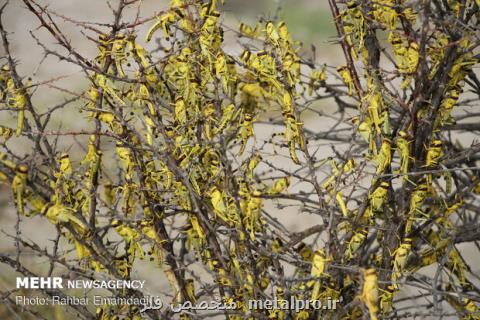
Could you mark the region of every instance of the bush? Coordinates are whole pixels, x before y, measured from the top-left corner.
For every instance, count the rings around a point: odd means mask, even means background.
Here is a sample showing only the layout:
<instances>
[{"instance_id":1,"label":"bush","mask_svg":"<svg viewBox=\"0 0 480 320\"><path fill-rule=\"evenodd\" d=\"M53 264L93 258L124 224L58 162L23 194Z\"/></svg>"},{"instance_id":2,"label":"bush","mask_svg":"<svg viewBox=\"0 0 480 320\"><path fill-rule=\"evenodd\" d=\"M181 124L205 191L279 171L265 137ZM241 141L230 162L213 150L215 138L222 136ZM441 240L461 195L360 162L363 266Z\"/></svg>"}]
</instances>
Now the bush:
<instances>
[{"instance_id":1,"label":"bush","mask_svg":"<svg viewBox=\"0 0 480 320\"><path fill-rule=\"evenodd\" d=\"M233 310L216 311L216 315L230 319L293 319L382 317L455 316L465 319L479 319L478 269L464 253L478 250L479 230L479 156L477 107L480 95L480 83L474 71L478 63L478 1L352 1L341 5L328 1L346 63L339 68L314 61L291 36L285 22L260 20L255 26L241 24L238 31L224 30L218 2L172 0L171 6L151 19L123 20L125 10L140 5L138 1L119 0L113 11L113 24L93 24L64 17L32 0L23 0L25 7L63 50L49 47L32 32L33 40L49 56L79 67L90 86L85 90L70 93L73 98L46 109L34 102L49 83L35 82L35 75L20 75L4 24L0 23L4 52L0 74L2 114L16 115L16 126L5 122L1 125L0 182L10 186L19 221L29 224L34 215L46 219L56 227L57 237L50 249L43 249L18 232L14 236L17 253L0 255L0 261L26 276L36 275L21 260L26 250L45 257L51 265L48 275L73 273L80 279L135 279L139 265L150 264L150 271L169 282L167 301L174 304L216 299L237 305ZM68 305L81 318L114 319L171 318L175 312L168 308L145 310L130 305L88 307ZM328 306L331 300L340 299L335 308L313 310L249 309L250 301L272 299L318 300ZM97 45L96 58L81 53L56 24L56 18L68 21ZM50 119L65 116L65 107L71 104L89 120L80 131L51 129ZM295 233L285 219L309 219L315 224ZM144 290L110 290L114 296L140 298L149 294ZM179 317L195 319L212 316L209 312L183 310ZM240 54L223 43L224 37L237 38L244 51ZM142 24L149 27L145 41L136 35ZM61 143L73 137L79 141L68 151ZM28 140L28 153L20 157L19 143ZM4 296L14 310L20 310L11 294ZM147 50L143 43L155 40L157 49ZM32 305L23 312L37 315ZM334 112L323 101L332 101ZM82 153L80 162L70 159ZM45 295L60 294L46 289Z\"/></svg>"}]
</instances>

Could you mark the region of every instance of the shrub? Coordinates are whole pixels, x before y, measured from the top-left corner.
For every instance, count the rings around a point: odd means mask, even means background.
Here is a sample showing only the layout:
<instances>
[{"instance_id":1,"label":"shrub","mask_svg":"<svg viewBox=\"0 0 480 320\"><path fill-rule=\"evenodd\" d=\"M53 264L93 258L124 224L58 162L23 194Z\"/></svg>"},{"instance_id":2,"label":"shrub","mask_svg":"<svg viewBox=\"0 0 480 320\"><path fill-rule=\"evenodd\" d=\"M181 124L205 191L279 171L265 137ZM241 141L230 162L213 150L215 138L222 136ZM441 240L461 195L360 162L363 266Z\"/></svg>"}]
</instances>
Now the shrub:
<instances>
[{"instance_id":1,"label":"shrub","mask_svg":"<svg viewBox=\"0 0 480 320\"><path fill-rule=\"evenodd\" d=\"M17 125L1 124L0 182L10 186L18 218L28 224L34 215L49 220L58 231L53 246L45 251L19 233L13 236L17 245L17 258L1 254L0 261L27 276L35 274L19 259L27 249L50 260L52 273L74 272L80 278L132 279L141 260L169 284L168 303L213 299L236 304L236 309L216 312L227 318L310 319L328 317L351 319L368 314L373 318L454 315L466 319L478 319L478 271L462 255L475 246L480 237L478 217L479 172L477 166L480 147L475 138L480 128L475 108L480 97L480 83L474 71L478 61L478 1L351 1L345 4L328 1L346 63L339 67L324 64L301 54L302 45L291 37L285 22L260 20L255 26L241 24L238 31L224 30L219 2L172 0L171 6L151 19L124 20L124 11L141 4L137 1L119 0L111 24L93 24L64 17L32 0L23 0L25 7L63 50L52 48L31 34L44 53L80 68L89 84L86 90L71 93L73 98L47 109L35 103L35 95L42 95L47 84L35 82L35 75L20 75L4 24L0 23L4 55L0 73L2 113L16 115ZM341 300L334 310L249 310L249 300L278 299ZM69 305L82 318L108 319L122 316L137 320L142 316L138 307L107 305L91 308ZM56 18L70 22L97 45L96 58L82 54L56 24ZM52 129L49 121L71 104L89 120L81 131ZM285 216L300 220L308 218L315 224L295 233L285 221ZM148 310L142 315L153 319L173 317L172 309ZM244 50L241 54L223 44L224 37L236 37ZM130 289L111 293L123 297L143 297L146 291ZM84 141L67 150L56 143L72 137ZM181 318L207 317L205 312L183 310ZM31 143L25 156L20 156L18 144L26 139ZM142 24L149 27L145 41L136 35ZM147 50L144 42L156 40L156 50ZM459 133L468 131L471 144L464 142ZM399 291L416 292L398 300ZM335 108L333 113L323 101L331 101ZM70 159L82 152L81 162ZM420 272L430 265L434 273Z\"/></svg>"}]
</instances>

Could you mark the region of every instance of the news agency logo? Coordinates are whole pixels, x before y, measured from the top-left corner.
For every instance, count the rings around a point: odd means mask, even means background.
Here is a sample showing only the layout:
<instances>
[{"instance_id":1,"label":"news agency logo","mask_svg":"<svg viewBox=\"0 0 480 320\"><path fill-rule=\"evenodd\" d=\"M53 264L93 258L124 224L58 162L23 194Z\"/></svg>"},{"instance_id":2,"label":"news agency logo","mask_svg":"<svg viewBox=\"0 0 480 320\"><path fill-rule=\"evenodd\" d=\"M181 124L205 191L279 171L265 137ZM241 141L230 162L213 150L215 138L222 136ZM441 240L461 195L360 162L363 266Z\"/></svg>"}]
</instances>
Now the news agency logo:
<instances>
[{"instance_id":1,"label":"news agency logo","mask_svg":"<svg viewBox=\"0 0 480 320\"><path fill-rule=\"evenodd\" d=\"M17 277L16 280L16 288L18 289L22 288L29 289L63 289L63 279L60 277Z\"/></svg>"},{"instance_id":2,"label":"news agency logo","mask_svg":"<svg viewBox=\"0 0 480 320\"><path fill-rule=\"evenodd\" d=\"M22 288L27 289L62 289L65 287L71 289L139 289L143 289L146 280L83 280L79 279L73 280L65 280L60 277L16 277L16 288L18 289Z\"/></svg>"}]
</instances>

